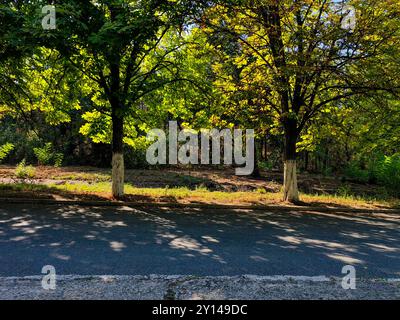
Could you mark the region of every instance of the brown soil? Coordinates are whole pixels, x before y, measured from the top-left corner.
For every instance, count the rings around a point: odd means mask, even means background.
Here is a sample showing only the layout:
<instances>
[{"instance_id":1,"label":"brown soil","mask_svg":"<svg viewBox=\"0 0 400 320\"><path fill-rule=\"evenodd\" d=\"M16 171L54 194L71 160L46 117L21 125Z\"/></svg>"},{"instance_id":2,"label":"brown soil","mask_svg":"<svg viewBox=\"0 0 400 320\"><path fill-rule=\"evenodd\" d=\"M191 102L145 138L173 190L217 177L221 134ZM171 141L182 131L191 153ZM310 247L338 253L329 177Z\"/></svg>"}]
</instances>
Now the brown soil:
<instances>
[{"instance_id":1,"label":"brown soil","mask_svg":"<svg viewBox=\"0 0 400 320\"><path fill-rule=\"evenodd\" d=\"M184 169L136 170L126 170L126 182L136 187L150 188L185 187L192 189L203 187L211 191L223 191L230 192L264 190L266 192L278 193L281 189L283 180L282 173L274 171L263 171L261 178L243 177L239 177L234 174L234 170L229 168L221 170L202 168L197 167L196 170ZM45 167L37 167L35 178L28 182L36 184L63 184L67 182L71 184L84 182L89 184L104 181L111 181L110 173L110 169L101 169L90 167L67 167L63 168ZM338 194L344 189L350 194L357 196L376 196L380 187L375 185L365 185L343 181L342 177L326 177L321 175L305 174L299 174L299 188L301 192L309 194L323 194L327 195ZM5 184L23 182L15 177L15 167L5 166L0 166L0 183ZM107 199L107 194L103 196Z\"/></svg>"}]
</instances>

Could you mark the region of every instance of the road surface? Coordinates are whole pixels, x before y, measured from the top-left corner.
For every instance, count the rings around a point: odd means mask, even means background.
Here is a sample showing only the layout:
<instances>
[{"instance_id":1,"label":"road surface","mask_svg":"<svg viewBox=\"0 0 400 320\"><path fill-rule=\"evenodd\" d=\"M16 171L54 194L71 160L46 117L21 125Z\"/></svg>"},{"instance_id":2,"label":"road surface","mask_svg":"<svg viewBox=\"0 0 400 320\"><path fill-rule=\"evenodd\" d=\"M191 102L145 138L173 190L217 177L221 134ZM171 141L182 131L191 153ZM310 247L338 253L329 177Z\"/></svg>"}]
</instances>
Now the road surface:
<instances>
[{"instance_id":1,"label":"road surface","mask_svg":"<svg viewBox=\"0 0 400 320\"><path fill-rule=\"evenodd\" d=\"M243 210L177 209L136 209L128 207L112 208L96 208L72 206L18 205L0 204L0 277L40 276L43 265L53 265L58 275L170 275L223 276L251 275L266 276L286 275L295 276L340 276L343 266L352 265L356 268L358 278L400 278L400 215L380 213L375 214L327 213L300 212L296 211L274 212Z\"/></svg>"}]
</instances>

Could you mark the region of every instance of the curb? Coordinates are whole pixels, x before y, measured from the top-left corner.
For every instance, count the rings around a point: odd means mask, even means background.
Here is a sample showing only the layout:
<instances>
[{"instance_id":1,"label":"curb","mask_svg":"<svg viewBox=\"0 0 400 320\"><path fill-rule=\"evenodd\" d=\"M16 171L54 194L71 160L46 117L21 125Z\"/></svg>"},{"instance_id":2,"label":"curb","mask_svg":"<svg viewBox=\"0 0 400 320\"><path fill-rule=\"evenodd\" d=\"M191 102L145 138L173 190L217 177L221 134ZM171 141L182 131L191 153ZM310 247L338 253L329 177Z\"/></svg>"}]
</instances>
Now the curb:
<instances>
[{"instance_id":1,"label":"curb","mask_svg":"<svg viewBox=\"0 0 400 320\"><path fill-rule=\"evenodd\" d=\"M203 209L226 210L245 210L268 211L292 211L294 210L316 212L321 212L362 213L385 213L400 214L400 209L362 209L339 207L336 208L301 206L253 205L227 205L192 203L188 204L178 203L161 203L151 202L153 203L137 202L87 201L75 200L69 200L63 201L48 199L24 199L0 198L0 204L19 204L42 205L77 205L87 207L118 207L125 206L135 208L180 208Z\"/></svg>"},{"instance_id":2,"label":"curb","mask_svg":"<svg viewBox=\"0 0 400 320\"><path fill-rule=\"evenodd\" d=\"M56 281L70 281L93 280L142 280L173 280L184 279L188 281L205 278L210 278L218 280L229 280L233 278L239 278L251 281L262 281L281 282L286 281L309 282L323 282L338 281L342 279L338 277L316 276L300 276L282 275L266 276L252 275L222 276L207 276L185 275L165 275L152 274L148 275L56 275ZM22 276L0 277L0 281L40 281L43 279L43 275L39 276Z\"/></svg>"}]
</instances>

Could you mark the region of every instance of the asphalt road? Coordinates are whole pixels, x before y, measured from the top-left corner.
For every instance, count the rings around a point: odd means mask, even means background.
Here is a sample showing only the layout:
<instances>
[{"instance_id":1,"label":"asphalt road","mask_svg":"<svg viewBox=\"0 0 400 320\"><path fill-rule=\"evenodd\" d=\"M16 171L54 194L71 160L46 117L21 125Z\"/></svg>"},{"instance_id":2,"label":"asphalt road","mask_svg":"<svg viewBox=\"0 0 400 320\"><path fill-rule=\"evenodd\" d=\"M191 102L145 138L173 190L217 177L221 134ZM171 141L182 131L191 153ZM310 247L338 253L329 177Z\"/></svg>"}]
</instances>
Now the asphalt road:
<instances>
[{"instance_id":1,"label":"asphalt road","mask_svg":"<svg viewBox=\"0 0 400 320\"><path fill-rule=\"evenodd\" d=\"M256 275L265 276L285 275L298 276L340 276L343 265L352 265L356 267L358 277L371 278L400 278L400 214L370 214L291 212L279 212L184 209L145 209L139 210L127 207L115 208L93 208L74 206L41 206L0 204L0 277L41 275L43 265L53 265L59 275L181 275L214 276Z\"/></svg>"}]
</instances>

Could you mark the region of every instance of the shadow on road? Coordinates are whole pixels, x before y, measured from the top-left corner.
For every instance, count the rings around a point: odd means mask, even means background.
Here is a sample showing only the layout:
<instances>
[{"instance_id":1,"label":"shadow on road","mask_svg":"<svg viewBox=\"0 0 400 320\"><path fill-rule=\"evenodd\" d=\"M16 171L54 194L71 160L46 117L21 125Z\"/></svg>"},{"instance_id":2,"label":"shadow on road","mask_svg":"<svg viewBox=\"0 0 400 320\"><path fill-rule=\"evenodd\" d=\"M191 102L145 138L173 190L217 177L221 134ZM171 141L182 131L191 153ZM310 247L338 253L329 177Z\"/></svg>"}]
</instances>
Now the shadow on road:
<instances>
[{"instance_id":1,"label":"shadow on road","mask_svg":"<svg viewBox=\"0 0 400 320\"><path fill-rule=\"evenodd\" d=\"M359 277L400 277L400 216L393 214L368 214L300 212L296 211L281 213L244 210L166 209L136 209L128 207L110 208L93 208L73 206L40 206L0 205L0 276L39 275L44 265L54 265L59 274L99 275L103 274L136 275L162 274L199 275L237 275L246 274L263 275L340 276L343 265L355 265Z\"/></svg>"}]
</instances>

